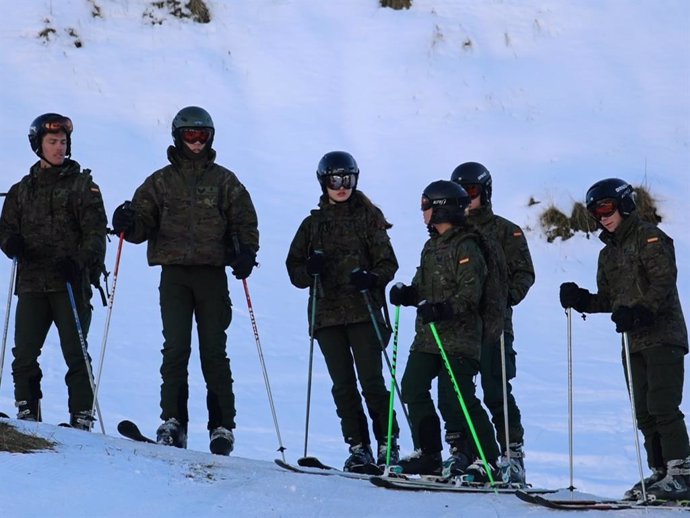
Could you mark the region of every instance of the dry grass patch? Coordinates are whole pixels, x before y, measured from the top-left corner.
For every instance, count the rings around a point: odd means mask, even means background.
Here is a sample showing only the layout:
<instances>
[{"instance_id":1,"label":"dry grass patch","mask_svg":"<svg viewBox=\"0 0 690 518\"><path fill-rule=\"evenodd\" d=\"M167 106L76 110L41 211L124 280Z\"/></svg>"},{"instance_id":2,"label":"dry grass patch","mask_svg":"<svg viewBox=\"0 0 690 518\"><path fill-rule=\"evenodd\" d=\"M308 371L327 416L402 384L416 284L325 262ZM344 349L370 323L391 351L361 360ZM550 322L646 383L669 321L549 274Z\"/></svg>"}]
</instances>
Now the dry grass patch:
<instances>
[{"instance_id":1,"label":"dry grass patch","mask_svg":"<svg viewBox=\"0 0 690 518\"><path fill-rule=\"evenodd\" d=\"M26 434L18 430L14 427L7 423L0 422L0 452L21 453L31 453L43 450L51 450L56 446L54 442L35 436Z\"/></svg>"}]
</instances>

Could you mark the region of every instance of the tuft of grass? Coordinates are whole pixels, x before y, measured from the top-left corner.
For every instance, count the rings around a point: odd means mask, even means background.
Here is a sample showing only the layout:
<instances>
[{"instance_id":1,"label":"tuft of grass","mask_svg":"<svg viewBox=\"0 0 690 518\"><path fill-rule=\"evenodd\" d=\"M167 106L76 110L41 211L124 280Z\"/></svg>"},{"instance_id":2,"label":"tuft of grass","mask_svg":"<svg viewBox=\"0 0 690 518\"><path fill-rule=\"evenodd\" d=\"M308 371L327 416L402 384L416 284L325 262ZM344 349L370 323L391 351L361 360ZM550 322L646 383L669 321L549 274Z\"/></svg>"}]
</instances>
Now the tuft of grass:
<instances>
[{"instance_id":1,"label":"tuft of grass","mask_svg":"<svg viewBox=\"0 0 690 518\"><path fill-rule=\"evenodd\" d=\"M31 453L44 450L54 450L55 443L37 436L29 435L19 431L8 423L0 422L0 452L21 453Z\"/></svg>"},{"instance_id":2,"label":"tuft of grass","mask_svg":"<svg viewBox=\"0 0 690 518\"><path fill-rule=\"evenodd\" d=\"M412 0L380 0L380 6L386 8L391 8L397 10L410 9L412 4Z\"/></svg>"}]
</instances>

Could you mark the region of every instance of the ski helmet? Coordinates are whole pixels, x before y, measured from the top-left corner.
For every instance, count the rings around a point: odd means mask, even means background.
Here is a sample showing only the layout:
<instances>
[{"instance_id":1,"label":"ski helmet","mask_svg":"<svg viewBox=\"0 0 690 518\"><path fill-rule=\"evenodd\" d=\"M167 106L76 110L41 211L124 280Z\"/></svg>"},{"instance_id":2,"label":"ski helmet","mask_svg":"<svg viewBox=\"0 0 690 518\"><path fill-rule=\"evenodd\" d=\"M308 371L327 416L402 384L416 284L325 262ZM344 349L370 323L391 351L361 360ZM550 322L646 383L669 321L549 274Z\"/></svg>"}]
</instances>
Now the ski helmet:
<instances>
[{"instance_id":1,"label":"ski helmet","mask_svg":"<svg viewBox=\"0 0 690 518\"><path fill-rule=\"evenodd\" d=\"M211 149L215 131L213 121L209 113L202 108L195 106L189 106L180 110L174 118L172 122L172 135L175 146L179 149L182 149L183 140L182 142L180 131L184 129L205 129L210 131L210 136L207 142L207 149Z\"/></svg>"},{"instance_id":2,"label":"ski helmet","mask_svg":"<svg viewBox=\"0 0 690 518\"><path fill-rule=\"evenodd\" d=\"M29 131L28 136L31 148L38 157L43 158L42 151L42 145L43 137L48 133L53 133L64 132L66 135L66 144L67 142L66 154L68 158L71 154L71 134L73 130L73 126L72 122L68 117L55 113L47 113L39 116L32 121Z\"/></svg>"},{"instance_id":3,"label":"ski helmet","mask_svg":"<svg viewBox=\"0 0 690 518\"><path fill-rule=\"evenodd\" d=\"M452 181L464 187L468 185L477 185L481 187L480 197L482 205L491 203L492 189L492 179L489 171L483 164L476 162L465 162L455 168L451 176Z\"/></svg>"},{"instance_id":4,"label":"ski helmet","mask_svg":"<svg viewBox=\"0 0 690 518\"><path fill-rule=\"evenodd\" d=\"M353 156L346 152L342 151L332 151L324 155L319 162L316 173L317 178L325 193L329 176L339 176L343 177L349 175L354 175L354 183L349 184L352 189L356 188L359 172L359 168Z\"/></svg>"},{"instance_id":5,"label":"ski helmet","mask_svg":"<svg viewBox=\"0 0 690 518\"><path fill-rule=\"evenodd\" d=\"M609 178L597 182L589 188L586 194L586 206L591 215L598 204L601 200L609 199L614 200L617 209L623 217L629 216L636 208L636 194L632 186L623 180L616 178Z\"/></svg>"},{"instance_id":6,"label":"ski helmet","mask_svg":"<svg viewBox=\"0 0 690 518\"><path fill-rule=\"evenodd\" d=\"M422 210L432 209L432 215L429 223L448 223L459 225L465 221L465 212L470 202L470 198L465 190L458 184L451 181L443 180L438 180L428 185L423 192L421 206Z\"/></svg>"}]
</instances>

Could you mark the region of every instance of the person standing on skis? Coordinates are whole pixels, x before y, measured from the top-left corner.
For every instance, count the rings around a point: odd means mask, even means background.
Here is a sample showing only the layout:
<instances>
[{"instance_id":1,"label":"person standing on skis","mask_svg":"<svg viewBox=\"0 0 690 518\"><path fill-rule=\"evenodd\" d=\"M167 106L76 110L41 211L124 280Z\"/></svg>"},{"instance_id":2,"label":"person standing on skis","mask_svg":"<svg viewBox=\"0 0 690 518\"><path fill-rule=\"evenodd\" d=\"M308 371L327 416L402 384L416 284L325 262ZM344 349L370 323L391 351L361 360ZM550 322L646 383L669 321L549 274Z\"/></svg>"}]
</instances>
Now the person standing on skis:
<instances>
[{"instance_id":1,"label":"person standing on skis","mask_svg":"<svg viewBox=\"0 0 690 518\"><path fill-rule=\"evenodd\" d=\"M379 330L385 343L390 337L390 330L380 310L385 304L385 287L399 267L386 230L391 227L380 210L357 188L360 169L351 154L341 151L326 153L318 164L317 176L322 192L318 208L303 220L292 241L286 261L287 270L292 284L299 288L316 288L316 312L313 332L322 352L333 384L332 393L345 442L349 445L349 455L344 465L344 471L361 471L371 469L371 464L386 464L389 396L382 373L382 346L370 316L365 295L369 297ZM375 457L372 451L368 424L357 383L358 378L378 445ZM393 433L390 457L392 465L398 460L398 425L393 415Z\"/></svg>"},{"instance_id":2,"label":"person standing on skis","mask_svg":"<svg viewBox=\"0 0 690 518\"><path fill-rule=\"evenodd\" d=\"M510 380L516 376L516 354L513 347L514 337L512 320L513 308L522 301L535 281L535 273L527 241L521 227L494 213L492 207L492 176L485 166L476 162L467 162L456 167L450 179L463 187L471 199L468 212L468 223L476 227L479 232L498 243L505 256L508 273L508 302L504 320L503 343L506 356L501 360L501 343L483 343L480 363L481 383L484 403L490 412L499 446L505 449L507 444L509 452L504 449L500 464L505 473L503 479L507 482L525 484L525 478L523 445L524 441L524 429L521 423L521 414L512 391ZM508 423L508 431L505 430L503 391L502 361L505 361ZM451 457L458 455L451 444Z\"/></svg>"},{"instance_id":3,"label":"person standing on skis","mask_svg":"<svg viewBox=\"0 0 690 518\"><path fill-rule=\"evenodd\" d=\"M38 360L52 322L56 325L63 354L68 369L66 377L70 426L90 432L93 422L93 394L88 355L83 348L67 288L68 283L72 290L83 337L85 341L92 320L90 272L101 266L105 257L107 220L99 187L94 183L88 170L82 170L80 164L70 158L73 124L69 118L56 113L46 113L36 118L31 124L28 135L31 149L40 158L21 181L11 187L5 199L0 220L0 247L8 257L17 261L18 267L16 291L18 298L15 320L15 345L13 352L12 373L19 420L42 421L40 408L42 372Z\"/></svg>"},{"instance_id":4,"label":"person standing on skis","mask_svg":"<svg viewBox=\"0 0 690 518\"><path fill-rule=\"evenodd\" d=\"M226 348L226 331L231 322L232 312L225 267L229 265L236 279L246 279L252 273L259 245L259 237L257 217L250 195L233 172L215 163L216 153L212 146L215 134L213 122L208 112L198 106L188 106L179 111L172 121L173 145L167 149L170 164L151 174L136 191L132 200L117 207L112 220L115 233L124 233L127 241L134 243L148 242L147 254L149 265L161 265L160 302L165 343L162 350L161 423L156 434L158 444L186 447L188 416L188 363L191 351L191 337L193 318L197 323L201 365L207 389L208 429L210 438L210 452L227 456L233 449L236 410L232 375Z\"/></svg>"},{"instance_id":5,"label":"person standing on skis","mask_svg":"<svg viewBox=\"0 0 690 518\"><path fill-rule=\"evenodd\" d=\"M473 449L472 463L463 470L468 481L484 483L498 477L497 463L499 452L488 416L475 394L474 378L479 371L483 324L480 312L480 303L489 271L478 236L467 224L465 211L471 201L462 187L452 181L440 180L431 183L423 191L421 202L424 221L431 235L422 249L420 264L410 286L398 283L391 288L389 298L392 305L417 307L415 334L402 381L402 399L408 406L415 452L398 462L403 473L416 474L443 475L440 421L430 394L433 378L438 380L438 407L445 422L446 438L454 439L460 436L468 427L449 372L429 324L434 323L486 458L491 474L487 473L478 448Z\"/></svg>"},{"instance_id":6,"label":"person standing on skis","mask_svg":"<svg viewBox=\"0 0 690 518\"><path fill-rule=\"evenodd\" d=\"M677 269L673 240L653 224L642 220L636 209L635 192L630 184L618 178L608 178L595 183L586 193L586 207L601 229L599 237L605 245L599 255L597 271L597 293L591 293L572 282L563 283L560 288L560 305L585 313L610 313L617 332L627 335L632 379L628 381L633 389L637 424L644 437L644 445L652 474L644 480L647 494L658 499L679 500L690 498L690 444L683 414L680 409L684 380L684 357L688 352L687 330L677 289ZM641 497L641 481L625 493L627 500ZM624 349L621 357L625 368L626 360Z\"/></svg>"}]
</instances>

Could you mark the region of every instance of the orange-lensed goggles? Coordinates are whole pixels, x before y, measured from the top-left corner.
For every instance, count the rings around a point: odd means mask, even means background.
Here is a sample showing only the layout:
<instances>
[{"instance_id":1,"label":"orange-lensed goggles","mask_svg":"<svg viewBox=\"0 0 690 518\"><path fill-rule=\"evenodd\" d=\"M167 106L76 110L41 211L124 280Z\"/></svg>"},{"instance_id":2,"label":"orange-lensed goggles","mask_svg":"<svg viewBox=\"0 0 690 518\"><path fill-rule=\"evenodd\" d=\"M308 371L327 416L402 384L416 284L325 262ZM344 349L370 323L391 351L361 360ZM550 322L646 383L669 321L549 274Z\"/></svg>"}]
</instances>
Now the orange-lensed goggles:
<instances>
[{"instance_id":1,"label":"orange-lensed goggles","mask_svg":"<svg viewBox=\"0 0 690 518\"><path fill-rule=\"evenodd\" d=\"M616 200L612 199L605 199L599 201L588 207L589 212L591 213L593 217L599 220L604 217L609 217L613 215L618 208Z\"/></svg>"},{"instance_id":2,"label":"orange-lensed goggles","mask_svg":"<svg viewBox=\"0 0 690 518\"><path fill-rule=\"evenodd\" d=\"M44 122L42 126L48 132L55 132L64 131L69 135L73 130L73 125L71 120L66 117L58 119L54 119Z\"/></svg>"},{"instance_id":3,"label":"orange-lensed goggles","mask_svg":"<svg viewBox=\"0 0 690 518\"><path fill-rule=\"evenodd\" d=\"M189 144L198 143L205 144L210 138L212 134L211 130L204 128L199 129L193 128L182 128L180 131L181 137L183 141Z\"/></svg>"},{"instance_id":4,"label":"orange-lensed goggles","mask_svg":"<svg viewBox=\"0 0 690 518\"><path fill-rule=\"evenodd\" d=\"M462 184L462 186L472 200L480 196L482 192L482 188L481 184Z\"/></svg>"}]
</instances>

